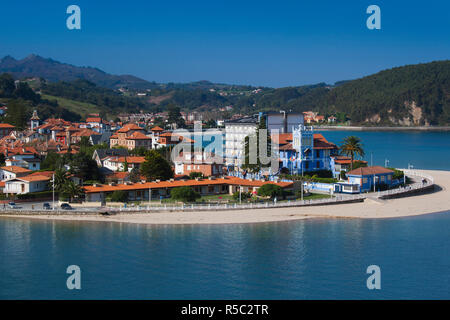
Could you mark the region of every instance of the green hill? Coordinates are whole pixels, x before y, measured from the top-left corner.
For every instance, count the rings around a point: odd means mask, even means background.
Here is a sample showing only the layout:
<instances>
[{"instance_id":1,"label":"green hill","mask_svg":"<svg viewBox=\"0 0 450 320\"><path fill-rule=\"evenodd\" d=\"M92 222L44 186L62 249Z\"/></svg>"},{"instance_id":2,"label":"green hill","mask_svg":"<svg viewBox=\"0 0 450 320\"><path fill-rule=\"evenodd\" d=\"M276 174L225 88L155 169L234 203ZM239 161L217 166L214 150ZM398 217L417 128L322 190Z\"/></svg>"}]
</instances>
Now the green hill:
<instances>
[{"instance_id":1,"label":"green hill","mask_svg":"<svg viewBox=\"0 0 450 320\"><path fill-rule=\"evenodd\" d=\"M319 84L315 86L308 86L273 89L252 100L258 110L283 108L287 110L299 111L314 110L327 114L345 113L353 124L380 125L450 125L450 60L421 64L404 66L382 71L373 75L350 81L341 82L336 86L329 86L325 84Z\"/></svg>"}]
</instances>

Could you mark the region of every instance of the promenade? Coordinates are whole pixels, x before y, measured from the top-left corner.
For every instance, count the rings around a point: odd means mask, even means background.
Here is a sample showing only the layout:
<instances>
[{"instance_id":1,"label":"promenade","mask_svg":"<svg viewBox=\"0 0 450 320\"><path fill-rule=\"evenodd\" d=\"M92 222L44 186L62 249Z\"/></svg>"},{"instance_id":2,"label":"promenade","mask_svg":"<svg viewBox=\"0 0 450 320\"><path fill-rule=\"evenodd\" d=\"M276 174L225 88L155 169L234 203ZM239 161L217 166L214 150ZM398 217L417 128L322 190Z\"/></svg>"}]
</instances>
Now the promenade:
<instances>
[{"instance_id":1,"label":"promenade","mask_svg":"<svg viewBox=\"0 0 450 320\"><path fill-rule=\"evenodd\" d=\"M257 223L283 221L289 221L312 218L390 218L412 216L446 211L450 211L450 171L416 170L418 174L433 177L435 186L435 191L422 194L416 194L405 197L384 200L379 197L374 197L375 193L368 197L362 202L343 203L331 205L303 206L282 206L262 208L225 210L190 210L169 212L165 211L158 211L120 212L113 215L103 216L96 212L80 214L72 213L30 215L12 214L3 213L1 217L7 217L77 221L94 221L151 224L222 224L245 223Z\"/></svg>"}]
</instances>

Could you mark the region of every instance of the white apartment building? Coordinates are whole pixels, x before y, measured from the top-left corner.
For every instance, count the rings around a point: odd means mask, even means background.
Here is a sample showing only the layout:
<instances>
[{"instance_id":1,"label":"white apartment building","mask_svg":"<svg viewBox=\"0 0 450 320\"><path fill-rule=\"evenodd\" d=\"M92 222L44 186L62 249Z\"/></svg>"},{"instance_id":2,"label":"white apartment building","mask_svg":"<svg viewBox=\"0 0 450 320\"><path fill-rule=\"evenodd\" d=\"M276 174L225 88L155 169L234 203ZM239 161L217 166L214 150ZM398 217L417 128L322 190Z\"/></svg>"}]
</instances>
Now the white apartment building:
<instances>
[{"instance_id":1,"label":"white apartment building","mask_svg":"<svg viewBox=\"0 0 450 320\"><path fill-rule=\"evenodd\" d=\"M255 133L261 117L265 117L267 127L271 134L274 133L289 133L293 132L293 129L304 124L303 113L288 113L284 112L269 112L265 113L261 112L257 115L255 115L238 119L225 121L225 164L228 166L239 166L242 160L245 137Z\"/></svg>"},{"instance_id":2,"label":"white apartment building","mask_svg":"<svg viewBox=\"0 0 450 320\"><path fill-rule=\"evenodd\" d=\"M259 116L251 116L253 117L239 118L241 119L231 120L225 121L225 164L228 166L238 166L240 165L243 152L245 137L255 133L259 123Z\"/></svg>"}]
</instances>

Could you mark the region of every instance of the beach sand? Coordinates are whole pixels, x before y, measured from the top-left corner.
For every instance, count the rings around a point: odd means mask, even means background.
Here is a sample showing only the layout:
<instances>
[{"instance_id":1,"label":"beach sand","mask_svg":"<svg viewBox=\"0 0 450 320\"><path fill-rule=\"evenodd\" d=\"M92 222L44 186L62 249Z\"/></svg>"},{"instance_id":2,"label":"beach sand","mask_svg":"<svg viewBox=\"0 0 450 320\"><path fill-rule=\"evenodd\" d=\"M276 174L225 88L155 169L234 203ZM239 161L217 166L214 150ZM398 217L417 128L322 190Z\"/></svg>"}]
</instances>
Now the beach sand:
<instances>
[{"instance_id":1,"label":"beach sand","mask_svg":"<svg viewBox=\"0 0 450 320\"><path fill-rule=\"evenodd\" d=\"M212 211L192 212L164 212L119 214L111 216L91 215L41 215L37 216L23 215L4 215L0 217L12 217L18 218L84 221L102 221L147 224L217 224L250 223L285 221L313 218L388 218L412 216L446 211L450 211L450 171L417 170L433 176L437 188L436 192L419 195L413 195L408 197L388 200L376 200L366 199L364 202L322 206L257 209L251 210Z\"/></svg>"}]
</instances>

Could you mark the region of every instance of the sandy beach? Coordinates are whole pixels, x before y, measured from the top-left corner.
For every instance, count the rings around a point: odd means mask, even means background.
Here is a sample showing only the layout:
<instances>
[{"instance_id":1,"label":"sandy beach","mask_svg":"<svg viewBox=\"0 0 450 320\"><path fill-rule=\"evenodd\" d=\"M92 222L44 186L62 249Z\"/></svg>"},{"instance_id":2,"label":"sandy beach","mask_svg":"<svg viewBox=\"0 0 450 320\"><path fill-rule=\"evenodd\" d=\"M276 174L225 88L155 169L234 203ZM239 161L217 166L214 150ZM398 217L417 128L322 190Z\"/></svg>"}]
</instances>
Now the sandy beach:
<instances>
[{"instance_id":1,"label":"sandy beach","mask_svg":"<svg viewBox=\"0 0 450 320\"><path fill-rule=\"evenodd\" d=\"M388 218L412 216L446 211L450 211L450 171L443 171L421 170L427 174L433 176L437 187L435 192L431 193L387 200L378 200L366 199L364 202L323 206L276 208L245 210L186 212L164 212L119 214L111 216L70 214L64 215L41 215L37 216L23 215L2 215L3 218L8 217L34 219L69 220L76 221L102 221L147 224L216 224L249 223L287 221L311 218Z\"/></svg>"}]
</instances>

